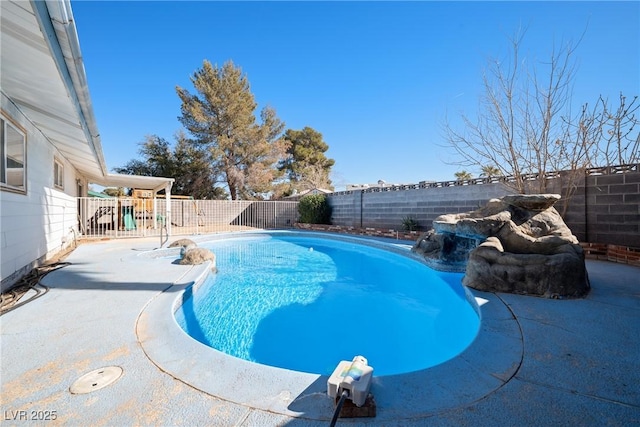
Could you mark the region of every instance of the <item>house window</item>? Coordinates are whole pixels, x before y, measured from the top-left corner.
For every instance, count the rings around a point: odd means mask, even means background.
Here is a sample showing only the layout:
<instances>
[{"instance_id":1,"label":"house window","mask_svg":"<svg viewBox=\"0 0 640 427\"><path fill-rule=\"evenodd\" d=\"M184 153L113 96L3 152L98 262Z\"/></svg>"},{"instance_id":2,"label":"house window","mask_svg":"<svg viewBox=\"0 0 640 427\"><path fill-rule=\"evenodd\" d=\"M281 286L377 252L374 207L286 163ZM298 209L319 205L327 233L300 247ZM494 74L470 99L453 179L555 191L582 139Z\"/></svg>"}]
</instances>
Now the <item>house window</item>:
<instances>
[{"instance_id":1,"label":"house window","mask_svg":"<svg viewBox=\"0 0 640 427\"><path fill-rule=\"evenodd\" d=\"M54 185L55 187L60 189L64 189L64 168L63 163L56 159L54 159Z\"/></svg>"},{"instance_id":2,"label":"house window","mask_svg":"<svg viewBox=\"0 0 640 427\"><path fill-rule=\"evenodd\" d=\"M0 117L0 149L2 156L2 161L0 165L0 179L1 189L6 190L26 193L26 140L25 133L16 126L3 117Z\"/></svg>"}]
</instances>

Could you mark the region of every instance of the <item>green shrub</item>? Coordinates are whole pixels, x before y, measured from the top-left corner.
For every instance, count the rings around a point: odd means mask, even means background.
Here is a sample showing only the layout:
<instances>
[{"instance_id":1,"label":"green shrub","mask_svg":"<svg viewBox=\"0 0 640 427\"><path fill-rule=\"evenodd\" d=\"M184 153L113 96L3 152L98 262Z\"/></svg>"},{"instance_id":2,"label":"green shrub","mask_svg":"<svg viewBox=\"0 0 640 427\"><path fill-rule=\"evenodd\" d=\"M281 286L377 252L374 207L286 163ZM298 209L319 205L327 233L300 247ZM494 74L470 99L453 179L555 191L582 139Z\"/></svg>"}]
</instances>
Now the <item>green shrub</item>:
<instances>
[{"instance_id":1,"label":"green shrub","mask_svg":"<svg viewBox=\"0 0 640 427\"><path fill-rule=\"evenodd\" d=\"M302 197L299 201L298 209L301 223L322 224L330 224L331 212L331 208L325 195L321 194L311 195Z\"/></svg>"},{"instance_id":2,"label":"green shrub","mask_svg":"<svg viewBox=\"0 0 640 427\"><path fill-rule=\"evenodd\" d=\"M417 231L419 228L419 224L417 220L410 216L406 216L408 217L403 218L402 223L403 229L406 231Z\"/></svg>"}]
</instances>

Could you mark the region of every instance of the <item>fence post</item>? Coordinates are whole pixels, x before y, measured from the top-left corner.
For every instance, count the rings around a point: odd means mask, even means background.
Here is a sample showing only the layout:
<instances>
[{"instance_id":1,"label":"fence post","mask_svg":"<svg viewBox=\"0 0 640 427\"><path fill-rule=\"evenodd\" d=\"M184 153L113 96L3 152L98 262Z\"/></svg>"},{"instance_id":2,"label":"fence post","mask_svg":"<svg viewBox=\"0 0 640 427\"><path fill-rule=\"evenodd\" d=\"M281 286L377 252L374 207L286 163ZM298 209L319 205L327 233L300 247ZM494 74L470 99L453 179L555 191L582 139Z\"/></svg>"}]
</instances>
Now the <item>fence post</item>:
<instances>
[{"instance_id":1,"label":"fence post","mask_svg":"<svg viewBox=\"0 0 640 427\"><path fill-rule=\"evenodd\" d=\"M112 202L112 203L116 204L115 205L112 210L112 218L111 223L114 228L115 235L116 239L118 237L119 227L120 227L119 220L121 213L119 210L120 206L120 199L118 198L114 198ZM115 217L114 219L114 215L115 213Z\"/></svg>"},{"instance_id":2,"label":"fence post","mask_svg":"<svg viewBox=\"0 0 640 427\"><path fill-rule=\"evenodd\" d=\"M196 209L195 208L196 220L196 234L199 234L199 224L200 220L199 215L200 211L200 207L198 203L199 201L197 200L195 201L194 201Z\"/></svg>"}]
</instances>

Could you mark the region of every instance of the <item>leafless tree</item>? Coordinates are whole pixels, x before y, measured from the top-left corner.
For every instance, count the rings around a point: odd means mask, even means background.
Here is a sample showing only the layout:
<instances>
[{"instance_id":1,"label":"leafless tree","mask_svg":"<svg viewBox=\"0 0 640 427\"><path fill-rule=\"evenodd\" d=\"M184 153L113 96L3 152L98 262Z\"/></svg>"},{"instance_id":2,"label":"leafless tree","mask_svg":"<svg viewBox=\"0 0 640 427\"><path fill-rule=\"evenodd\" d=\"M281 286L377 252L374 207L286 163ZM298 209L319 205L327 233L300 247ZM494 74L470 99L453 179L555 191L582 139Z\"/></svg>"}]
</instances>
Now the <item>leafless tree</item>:
<instances>
[{"instance_id":1,"label":"leafless tree","mask_svg":"<svg viewBox=\"0 0 640 427\"><path fill-rule=\"evenodd\" d=\"M476 119L462 114L462 129L454 129L447 120L444 125L447 142L460 157L458 165L480 169L488 164L497 166L500 174L511 177L506 182L521 194L548 192L549 179L562 171L563 185L567 189L566 198L572 195L578 181L583 179L586 168L597 166L638 162L637 105L637 96L630 102L621 94L619 107L615 110L601 96L593 107L583 104L577 114L572 112L573 101L572 87L576 72L574 56L579 43L567 43L553 49L547 62L528 65L526 58L521 58L520 53L524 32L510 39L511 55L510 61L490 60L483 76L483 91Z\"/></svg>"},{"instance_id":2,"label":"leafless tree","mask_svg":"<svg viewBox=\"0 0 640 427\"><path fill-rule=\"evenodd\" d=\"M604 163L608 166L619 164L632 164L640 162L640 133L637 128L638 122L636 115L640 106L637 95L629 102L625 96L621 93L619 97L619 106L614 110L610 108L606 100L599 98L603 108L602 118L603 120L603 143L600 148L600 161L604 160Z\"/></svg>"}]
</instances>

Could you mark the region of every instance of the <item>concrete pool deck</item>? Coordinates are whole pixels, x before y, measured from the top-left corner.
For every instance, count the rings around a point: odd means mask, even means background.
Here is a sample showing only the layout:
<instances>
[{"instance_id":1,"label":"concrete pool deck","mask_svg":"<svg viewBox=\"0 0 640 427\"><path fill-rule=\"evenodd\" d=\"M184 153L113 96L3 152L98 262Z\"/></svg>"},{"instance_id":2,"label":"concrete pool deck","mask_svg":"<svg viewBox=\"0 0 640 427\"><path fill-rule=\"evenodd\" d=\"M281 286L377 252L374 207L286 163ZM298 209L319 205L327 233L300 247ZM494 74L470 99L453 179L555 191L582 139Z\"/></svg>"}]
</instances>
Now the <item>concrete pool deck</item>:
<instances>
[{"instance_id":1,"label":"concrete pool deck","mask_svg":"<svg viewBox=\"0 0 640 427\"><path fill-rule=\"evenodd\" d=\"M167 312L183 288L204 273L204 266L183 266L134 256L142 251L154 249L160 243L157 238L95 242L81 245L64 260L71 264L47 275L42 282L50 288L45 295L1 316L1 401L3 425L22 425L48 416L39 424L91 426L168 425L249 426L328 426L334 406L326 396L326 377L296 373L223 358L185 336L178 336ZM472 292L483 300L481 329L475 342L457 358L419 373L375 378L372 389L379 409L376 419L339 419L338 425L420 426L425 425L532 425L640 425L640 268L599 261L586 261L593 289L586 298L577 300L549 300L518 295ZM123 369L123 376L107 387L85 394L70 394L69 387L81 376L96 369L115 365Z\"/></svg>"}]
</instances>

